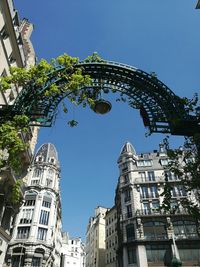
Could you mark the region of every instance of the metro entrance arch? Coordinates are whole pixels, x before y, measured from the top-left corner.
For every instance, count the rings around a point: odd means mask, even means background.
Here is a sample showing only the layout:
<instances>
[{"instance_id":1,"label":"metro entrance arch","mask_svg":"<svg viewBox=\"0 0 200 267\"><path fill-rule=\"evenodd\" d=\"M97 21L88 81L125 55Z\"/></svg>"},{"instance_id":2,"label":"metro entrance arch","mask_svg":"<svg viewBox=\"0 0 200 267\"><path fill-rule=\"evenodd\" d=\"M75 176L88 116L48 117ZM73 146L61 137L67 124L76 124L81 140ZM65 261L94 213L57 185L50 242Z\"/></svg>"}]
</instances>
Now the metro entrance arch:
<instances>
[{"instance_id":1,"label":"metro entrance arch","mask_svg":"<svg viewBox=\"0 0 200 267\"><path fill-rule=\"evenodd\" d=\"M170 133L174 135L178 135L191 136L195 133L200 132L200 126L199 119L194 115L189 114L182 99L176 95L163 83L154 76L134 67L115 62L104 61L100 62L81 62L75 65L75 68L81 68L84 75L89 75L93 81L89 87L84 86L78 90L90 92L97 97L100 92L118 92L122 95L126 96L128 100L128 104L133 108L139 109L145 126L148 127L150 133ZM61 88L66 81L61 75L64 70L62 65L58 65L53 72L49 73L47 81L40 87L35 87L33 80L23 88L13 105L0 107L0 118L12 117L17 114L26 114L30 119L30 124L46 127L50 127L54 119L58 105L64 98L68 96L71 92L61 91L49 98L45 93L53 83Z\"/></svg>"}]
</instances>

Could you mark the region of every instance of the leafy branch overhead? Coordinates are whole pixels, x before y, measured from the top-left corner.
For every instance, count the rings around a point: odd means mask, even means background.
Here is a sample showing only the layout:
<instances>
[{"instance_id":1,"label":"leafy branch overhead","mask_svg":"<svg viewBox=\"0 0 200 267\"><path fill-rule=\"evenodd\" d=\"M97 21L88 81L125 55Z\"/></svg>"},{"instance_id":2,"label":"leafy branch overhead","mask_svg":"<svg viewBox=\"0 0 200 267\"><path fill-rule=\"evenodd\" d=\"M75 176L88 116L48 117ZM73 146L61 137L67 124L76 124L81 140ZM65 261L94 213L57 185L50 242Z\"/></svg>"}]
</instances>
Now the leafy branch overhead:
<instances>
[{"instance_id":1,"label":"leafy branch overhead","mask_svg":"<svg viewBox=\"0 0 200 267\"><path fill-rule=\"evenodd\" d=\"M43 59L36 65L26 69L27 68L10 67L10 75L5 77L0 77L0 91L3 92L10 89L14 86L22 89L22 90L30 85L34 85L32 90L32 94L35 94L37 100L38 89L45 88L43 91L44 96L52 99L56 96L65 93L70 102L76 105L81 105L85 108L88 104L91 107L94 103L95 96L90 87L91 79L89 76L84 74L84 69L77 66L79 59L65 54L53 59L52 59L50 63ZM28 132L29 117L25 114L21 114L5 120L1 123L0 128L0 168L9 165L15 172L19 172L22 166L21 160L19 156L21 152L25 151L28 145L23 142L20 136L20 132ZM92 54L94 55L88 57L85 61L89 62L94 61L98 62L103 61L97 53ZM73 119L68 122L69 127L77 126L77 122ZM56 82L57 78L63 80L62 86L58 86ZM68 108L63 101L63 110L66 114L68 112ZM51 78L50 87L48 83ZM56 79L52 80L56 75ZM80 90L84 87L84 91Z\"/></svg>"}]
</instances>

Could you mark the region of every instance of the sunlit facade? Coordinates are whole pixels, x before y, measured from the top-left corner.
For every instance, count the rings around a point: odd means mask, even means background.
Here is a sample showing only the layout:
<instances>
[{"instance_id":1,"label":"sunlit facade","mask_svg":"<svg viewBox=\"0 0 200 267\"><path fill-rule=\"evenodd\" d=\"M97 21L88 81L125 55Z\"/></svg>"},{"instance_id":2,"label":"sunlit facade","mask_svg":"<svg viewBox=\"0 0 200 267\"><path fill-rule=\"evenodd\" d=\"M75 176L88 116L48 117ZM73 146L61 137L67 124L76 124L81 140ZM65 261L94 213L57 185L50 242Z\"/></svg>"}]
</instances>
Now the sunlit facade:
<instances>
[{"instance_id":1,"label":"sunlit facade","mask_svg":"<svg viewBox=\"0 0 200 267\"><path fill-rule=\"evenodd\" d=\"M81 242L81 238L70 238L68 233L63 233L62 238L61 258L61 267L69 267L73 266L74 267L85 267L85 247L82 241Z\"/></svg>"},{"instance_id":2,"label":"sunlit facade","mask_svg":"<svg viewBox=\"0 0 200 267\"><path fill-rule=\"evenodd\" d=\"M12 237L7 254L6 261L8 265L13 267L30 266L38 267L41 266L60 267L62 239L61 230L62 232L61 215L61 211L60 190L59 186L60 180L60 170L56 148L51 144L44 144L39 149L36 154L32 165L29 170L26 190L25 191L24 202L15 220Z\"/></svg>"},{"instance_id":3,"label":"sunlit facade","mask_svg":"<svg viewBox=\"0 0 200 267\"><path fill-rule=\"evenodd\" d=\"M105 239L105 216L108 209L100 206L98 206L95 210L95 215L92 217L90 217L86 233L86 250L85 248L86 256L86 267L105 267L105 254L106 250Z\"/></svg>"},{"instance_id":4,"label":"sunlit facade","mask_svg":"<svg viewBox=\"0 0 200 267\"><path fill-rule=\"evenodd\" d=\"M106 212L105 221L105 242L106 246L105 259L105 266L108 267L116 267L117 265L117 254L118 244L117 225L117 210L115 206L114 206Z\"/></svg>"},{"instance_id":5,"label":"sunlit facade","mask_svg":"<svg viewBox=\"0 0 200 267\"><path fill-rule=\"evenodd\" d=\"M172 173L168 171L167 167L169 160L162 144L159 149L149 153L137 154L131 143L127 142L122 148L118 162L120 174L116 192L116 203L118 222L117 228L118 234L118 247L117 254L119 267L128 267L171 266L172 258L175 257L182 261L183 266L198 266L200 259L200 239L198 234L199 226L198 221L187 214L187 213L181 206L180 200L184 198L189 197L181 184L179 179ZM161 196L165 182L166 175L172 187L171 212L163 212L158 209L163 200L163 196Z\"/></svg>"}]
</instances>

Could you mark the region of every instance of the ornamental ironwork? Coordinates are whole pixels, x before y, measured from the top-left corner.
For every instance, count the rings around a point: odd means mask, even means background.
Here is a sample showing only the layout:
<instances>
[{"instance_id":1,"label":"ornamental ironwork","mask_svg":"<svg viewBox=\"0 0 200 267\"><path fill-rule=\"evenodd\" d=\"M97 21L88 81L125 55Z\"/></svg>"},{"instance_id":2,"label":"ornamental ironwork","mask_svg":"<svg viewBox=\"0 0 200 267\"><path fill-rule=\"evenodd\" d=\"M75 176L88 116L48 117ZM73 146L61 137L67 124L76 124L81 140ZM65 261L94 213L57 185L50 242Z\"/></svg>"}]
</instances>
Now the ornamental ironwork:
<instances>
[{"instance_id":1,"label":"ornamental ironwork","mask_svg":"<svg viewBox=\"0 0 200 267\"><path fill-rule=\"evenodd\" d=\"M133 108L139 109L144 125L148 128L150 133L170 133L174 135L182 135L189 136L200 131L200 121L196 116L189 114L189 111L185 108L183 100L179 97L163 83L157 78L155 74L149 74L139 69L124 64L113 62L105 61L101 62L77 63L77 68L82 68L84 74L88 74L92 79L92 83L89 88L94 96L95 90L98 96L99 91L107 92L117 92L127 97L128 104ZM45 92L53 82L61 88L66 81L60 74L65 69L59 65L54 72L49 73L47 82L41 87L34 86L34 83L29 83L20 93L13 105L0 108L0 118L17 114L24 114L29 116L31 125L37 125L45 127L50 127L54 121L58 105L70 92L64 92L50 97L45 95ZM81 90L89 89L83 87L78 89Z\"/></svg>"}]
</instances>

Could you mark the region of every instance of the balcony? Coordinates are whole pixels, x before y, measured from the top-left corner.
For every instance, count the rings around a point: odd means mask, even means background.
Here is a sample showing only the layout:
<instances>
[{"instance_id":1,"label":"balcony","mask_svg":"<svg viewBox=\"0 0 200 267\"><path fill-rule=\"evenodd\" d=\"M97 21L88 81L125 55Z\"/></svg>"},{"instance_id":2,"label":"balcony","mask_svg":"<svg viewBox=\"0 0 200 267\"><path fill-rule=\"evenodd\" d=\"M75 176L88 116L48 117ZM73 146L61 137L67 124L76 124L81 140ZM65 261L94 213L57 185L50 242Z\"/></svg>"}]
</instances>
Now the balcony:
<instances>
[{"instance_id":1,"label":"balcony","mask_svg":"<svg viewBox=\"0 0 200 267\"><path fill-rule=\"evenodd\" d=\"M188 213L186 209L180 208L176 210L175 209L168 212L161 210L159 210L155 208L156 209L139 209L137 210L133 213L131 212L124 214L121 215L121 220L125 220L130 219L135 217L152 216L169 216L170 214L177 215L188 215Z\"/></svg>"},{"instance_id":2,"label":"balcony","mask_svg":"<svg viewBox=\"0 0 200 267\"><path fill-rule=\"evenodd\" d=\"M151 240L155 241L164 240L168 240L167 234L166 233L160 234L153 234L152 232L152 235L148 233L149 234L144 235L144 240L148 241Z\"/></svg>"},{"instance_id":3,"label":"balcony","mask_svg":"<svg viewBox=\"0 0 200 267\"><path fill-rule=\"evenodd\" d=\"M164 175L162 176L157 176L149 178L150 177L142 177L144 178L139 177L134 179L134 183L137 184L150 184L161 183L165 183L165 177ZM178 182L181 180L176 177L170 177L168 180L168 182Z\"/></svg>"}]
</instances>

